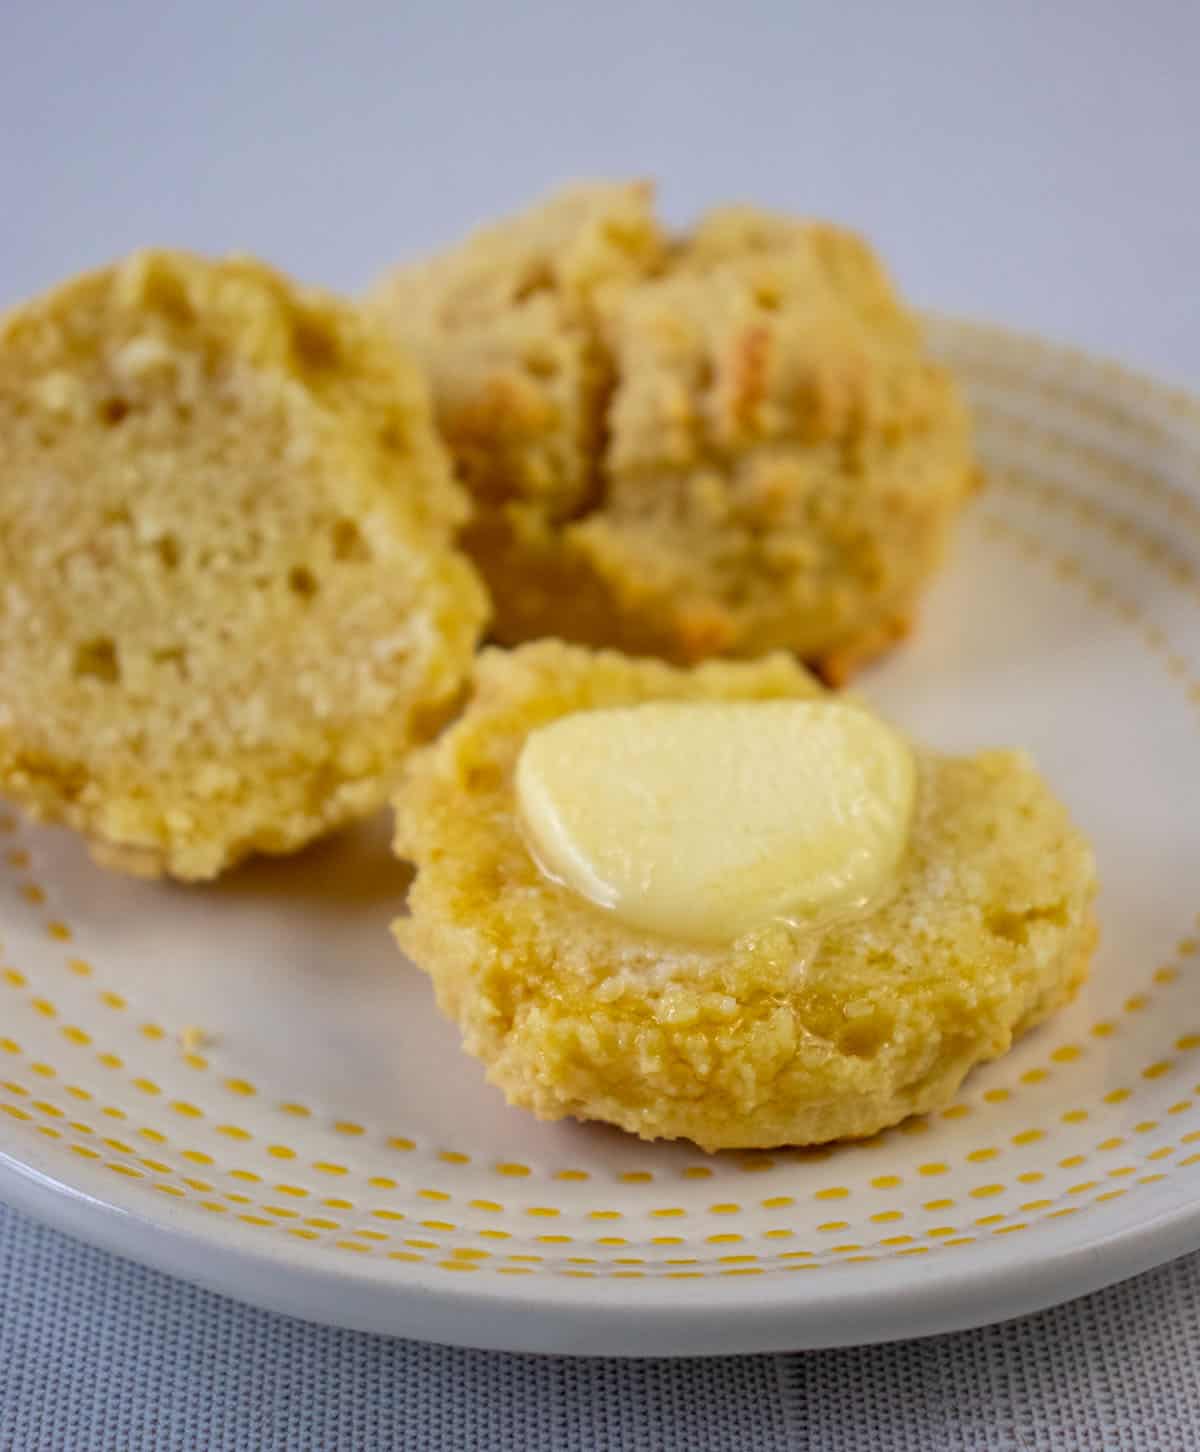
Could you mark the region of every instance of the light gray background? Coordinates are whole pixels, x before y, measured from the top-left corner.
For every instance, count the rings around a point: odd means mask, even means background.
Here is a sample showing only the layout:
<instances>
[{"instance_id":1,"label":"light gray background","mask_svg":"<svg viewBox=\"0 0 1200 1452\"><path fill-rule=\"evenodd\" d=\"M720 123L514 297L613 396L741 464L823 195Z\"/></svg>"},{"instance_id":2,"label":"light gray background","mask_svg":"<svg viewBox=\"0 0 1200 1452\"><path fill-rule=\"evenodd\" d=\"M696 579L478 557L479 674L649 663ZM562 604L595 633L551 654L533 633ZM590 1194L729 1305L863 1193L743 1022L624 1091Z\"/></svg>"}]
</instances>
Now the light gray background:
<instances>
[{"instance_id":1,"label":"light gray background","mask_svg":"<svg viewBox=\"0 0 1200 1452\"><path fill-rule=\"evenodd\" d=\"M87 3L83 0L0 0L0 305L146 241L255 250L310 279L355 288L396 256L432 246L569 176L647 174L661 179L667 212L680 219L711 202L738 197L849 221L869 233L917 300L1045 331L1193 383L1200 381L1200 85L1200 6L1192 0L1049 0L858 4L714 3L383 3Z\"/></svg>"}]
</instances>

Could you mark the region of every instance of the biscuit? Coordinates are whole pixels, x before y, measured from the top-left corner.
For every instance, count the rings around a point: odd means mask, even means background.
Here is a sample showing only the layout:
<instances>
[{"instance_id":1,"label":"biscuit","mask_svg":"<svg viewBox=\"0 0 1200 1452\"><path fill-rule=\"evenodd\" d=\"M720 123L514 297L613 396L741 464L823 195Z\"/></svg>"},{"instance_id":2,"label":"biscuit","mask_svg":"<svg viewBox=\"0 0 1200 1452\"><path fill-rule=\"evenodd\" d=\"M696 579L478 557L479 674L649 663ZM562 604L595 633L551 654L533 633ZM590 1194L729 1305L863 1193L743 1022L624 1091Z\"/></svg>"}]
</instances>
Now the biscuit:
<instances>
[{"instance_id":1,"label":"biscuit","mask_svg":"<svg viewBox=\"0 0 1200 1452\"><path fill-rule=\"evenodd\" d=\"M813 697L821 688L789 657L778 654L753 663L711 662L689 670L548 641L479 657L475 698L439 742L411 758L398 808L396 851L417 866L407 916L394 926L399 944L433 980L439 1005L509 1101L549 1120L567 1117L607 1121L648 1139L684 1137L709 1150L807 1144L872 1134L906 1117L948 1104L971 1067L1004 1053L1016 1038L1070 999L1086 976L1094 940L1095 869L1090 849L1025 756L1004 750L955 759L917 748L918 786L910 837L891 896L861 918L828 926L814 938L778 922L726 946L689 945L639 932L543 874L528 852L516 815L512 773L528 733L570 712L651 701L746 701Z\"/></svg>"},{"instance_id":2,"label":"biscuit","mask_svg":"<svg viewBox=\"0 0 1200 1452\"><path fill-rule=\"evenodd\" d=\"M99 859L141 873L208 879L250 852L288 852L383 803L406 751L446 716L458 698L487 609L479 581L451 541L466 506L433 428L424 381L394 342L353 307L303 288L247 257L213 261L182 253L147 251L68 283L0 319L0 791L37 816L84 832Z\"/></svg>"},{"instance_id":3,"label":"biscuit","mask_svg":"<svg viewBox=\"0 0 1200 1452\"><path fill-rule=\"evenodd\" d=\"M837 681L907 632L923 588L941 560L960 508L977 481L966 408L952 378L923 352L919 329L868 244L844 229L739 207L716 210L681 238L669 238L654 221L647 186L602 184L573 189L423 265L395 270L371 294L368 305L414 341L431 373L438 423L478 507L463 539L494 595L493 637L508 645L546 635L684 662L789 649Z\"/></svg>"}]
</instances>

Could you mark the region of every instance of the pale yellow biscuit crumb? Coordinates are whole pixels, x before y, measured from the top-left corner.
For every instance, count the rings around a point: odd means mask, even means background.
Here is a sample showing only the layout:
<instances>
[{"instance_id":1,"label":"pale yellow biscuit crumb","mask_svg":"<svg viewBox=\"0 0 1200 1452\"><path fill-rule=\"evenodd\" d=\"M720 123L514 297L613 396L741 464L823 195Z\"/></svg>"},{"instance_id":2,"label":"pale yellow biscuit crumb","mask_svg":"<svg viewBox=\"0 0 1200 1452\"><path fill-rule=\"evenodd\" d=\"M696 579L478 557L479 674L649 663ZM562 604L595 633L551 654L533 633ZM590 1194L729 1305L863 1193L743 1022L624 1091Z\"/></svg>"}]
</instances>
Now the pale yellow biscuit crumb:
<instances>
[{"instance_id":1,"label":"pale yellow biscuit crumb","mask_svg":"<svg viewBox=\"0 0 1200 1452\"><path fill-rule=\"evenodd\" d=\"M149 251L75 280L0 319L0 791L38 815L85 832L101 861L138 873L207 879L251 852L287 852L383 803L406 751L445 718L456 701L486 612L481 586L450 540L466 509L432 425L424 382L398 347L356 310L243 257L214 262L186 254Z\"/></svg>"}]
</instances>

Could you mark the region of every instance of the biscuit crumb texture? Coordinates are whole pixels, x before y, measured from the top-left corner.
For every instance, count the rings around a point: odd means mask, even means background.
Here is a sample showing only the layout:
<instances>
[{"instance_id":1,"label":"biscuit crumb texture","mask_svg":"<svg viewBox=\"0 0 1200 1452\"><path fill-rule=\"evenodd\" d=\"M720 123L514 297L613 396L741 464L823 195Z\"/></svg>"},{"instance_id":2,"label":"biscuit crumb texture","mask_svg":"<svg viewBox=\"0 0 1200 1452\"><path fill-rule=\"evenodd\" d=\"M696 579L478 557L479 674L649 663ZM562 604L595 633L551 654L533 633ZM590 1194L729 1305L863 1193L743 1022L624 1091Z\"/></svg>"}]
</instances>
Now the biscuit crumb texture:
<instances>
[{"instance_id":1,"label":"biscuit crumb texture","mask_svg":"<svg viewBox=\"0 0 1200 1452\"><path fill-rule=\"evenodd\" d=\"M775 923L727 948L695 947L639 933L542 874L526 849L516 815L512 773L528 732L573 711L665 700L771 700L810 697L821 688L789 657L778 654L755 663L711 662L693 670L545 641L507 654L489 649L478 660L476 695L460 720L434 745L410 758L407 787L398 803L397 852L417 865L409 915L394 926L400 945L433 979L439 1004L510 1101L550 1120L566 1117L607 1121L648 1139L685 1138L708 1150L806 1144L866 1135L949 1102L972 1067L1004 1053L1016 1038L1070 999L1086 976L1096 933L1092 907L1096 884L1092 851L1024 755L1006 750L953 759L918 748L919 785L913 829L892 897L866 917L809 936Z\"/></svg>"},{"instance_id":2,"label":"biscuit crumb texture","mask_svg":"<svg viewBox=\"0 0 1200 1452\"><path fill-rule=\"evenodd\" d=\"M247 257L213 261L181 253L147 251L68 283L0 319L0 791L36 815L86 833L99 860L139 874L208 879L251 852L288 852L383 803L409 746L426 738L455 705L486 611L480 582L450 541L466 509L434 430L419 370L357 309L300 287Z\"/></svg>"},{"instance_id":3,"label":"biscuit crumb texture","mask_svg":"<svg viewBox=\"0 0 1200 1452\"><path fill-rule=\"evenodd\" d=\"M954 519L977 481L966 409L955 383L923 350L919 329L868 244L844 228L734 206L709 213L687 234L671 237L654 218L652 189L644 183L598 183L570 188L517 217L495 224L432 261L396 269L375 287L368 304L418 348L431 373L438 423L478 507L464 537L495 598L494 637L507 645L546 635L684 662L791 649L835 682L906 633L924 585L944 555Z\"/></svg>"}]
</instances>

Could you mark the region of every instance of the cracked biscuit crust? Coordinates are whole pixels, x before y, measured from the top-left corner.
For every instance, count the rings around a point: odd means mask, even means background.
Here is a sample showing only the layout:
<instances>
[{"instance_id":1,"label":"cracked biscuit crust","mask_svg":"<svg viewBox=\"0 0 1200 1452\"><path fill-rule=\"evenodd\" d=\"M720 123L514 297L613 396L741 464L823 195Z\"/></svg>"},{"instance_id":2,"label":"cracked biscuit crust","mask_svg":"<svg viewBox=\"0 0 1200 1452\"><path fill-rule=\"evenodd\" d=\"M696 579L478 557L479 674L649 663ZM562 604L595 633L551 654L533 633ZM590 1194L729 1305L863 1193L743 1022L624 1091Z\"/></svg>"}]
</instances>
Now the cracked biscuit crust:
<instances>
[{"instance_id":1,"label":"cracked biscuit crust","mask_svg":"<svg viewBox=\"0 0 1200 1452\"><path fill-rule=\"evenodd\" d=\"M463 538L495 596L495 638L509 644L547 635L681 661L791 649L836 680L905 632L923 587L944 554L954 519L977 480L965 407L950 376L922 352L919 331L868 245L845 229L741 208L715 210L683 237L671 238L656 223L645 184L577 186L424 265L396 270L378 286L370 301L399 331L413 335L431 372L439 424L479 507Z\"/></svg>"}]
</instances>

